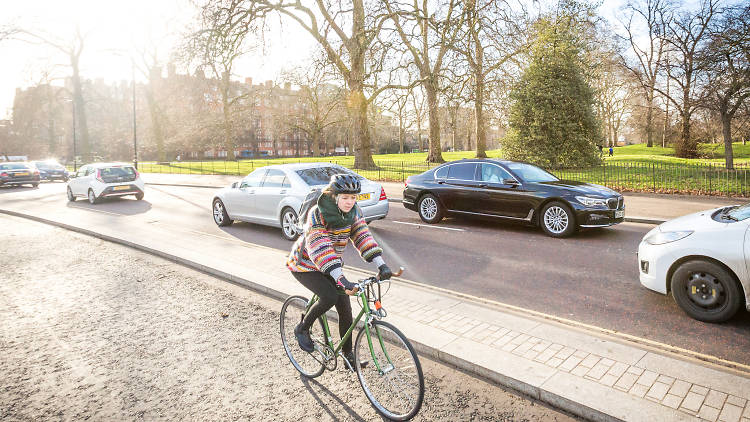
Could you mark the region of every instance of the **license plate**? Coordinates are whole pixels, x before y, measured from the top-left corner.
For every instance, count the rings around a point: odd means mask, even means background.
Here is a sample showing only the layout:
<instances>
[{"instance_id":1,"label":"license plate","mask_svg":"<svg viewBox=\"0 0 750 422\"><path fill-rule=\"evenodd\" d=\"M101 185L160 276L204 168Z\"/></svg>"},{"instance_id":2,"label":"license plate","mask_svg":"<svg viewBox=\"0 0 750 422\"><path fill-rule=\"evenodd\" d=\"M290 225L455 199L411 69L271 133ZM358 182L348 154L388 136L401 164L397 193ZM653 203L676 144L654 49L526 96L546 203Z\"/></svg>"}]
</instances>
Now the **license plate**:
<instances>
[{"instance_id":1,"label":"license plate","mask_svg":"<svg viewBox=\"0 0 750 422\"><path fill-rule=\"evenodd\" d=\"M357 198L358 201L369 200L371 195L370 193L365 193L367 194L359 194Z\"/></svg>"},{"instance_id":2,"label":"license plate","mask_svg":"<svg viewBox=\"0 0 750 422\"><path fill-rule=\"evenodd\" d=\"M615 211L615 218L620 218L624 217L624 210L619 210Z\"/></svg>"},{"instance_id":3,"label":"license plate","mask_svg":"<svg viewBox=\"0 0 750 422\"><path fill-rule=\"evenodd\" d=\"M15 176L28 176L31 174L27 172L18 172L20 173L15 173Z\"/></svg>"},{"instance_id":4,"label":"license plate","mask_svg":"<svg viewBox=\"0 0 750 422\"><path fill-rule=\"evenodd\" d=\"M112 189L116 191L122 190L126 190L130 189L130 186L126 186L128 185L124 186L116 186Z\"/></svg>"}]
</instances>

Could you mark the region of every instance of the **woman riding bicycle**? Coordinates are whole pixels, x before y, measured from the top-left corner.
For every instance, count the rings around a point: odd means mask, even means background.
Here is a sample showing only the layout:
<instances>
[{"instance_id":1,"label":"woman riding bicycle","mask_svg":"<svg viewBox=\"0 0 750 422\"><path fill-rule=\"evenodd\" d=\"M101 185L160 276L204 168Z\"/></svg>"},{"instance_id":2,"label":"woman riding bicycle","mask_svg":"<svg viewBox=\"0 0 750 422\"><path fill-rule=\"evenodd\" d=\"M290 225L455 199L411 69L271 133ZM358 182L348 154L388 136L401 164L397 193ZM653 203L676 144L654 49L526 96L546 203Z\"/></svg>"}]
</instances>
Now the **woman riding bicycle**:
<instances>
[{"instance_id":1,"label":"woman riding bicycle","mask_svg":"<svg viewBox=\"0 0 750 422\"><path fill-rule=\"evenodd\" d=\"M360 210L356 205L357 195L361 190L361 184L356 176L349 174L332 175L329 185L325 188L316 205L309 212L304 227L304 234L298 238L291 251L287 264L288 268L299 282L318 296L319 300L311 308L303 320L294 330L300 349L310 353L315 349L309 331L313 323L321 316L335 305L339 318L339 330L342 337L353 323L352 311L349 296L356 293L356 284L348 281L343 274L343 263L342 256L347 243L351 240L365 261L373 263L378 267L380 280L387 280L393 274L382 258L382 250L372 236ZM343 345L342 350L346 359L354 368L354 355L352 351L352 341L350 337ZM342 289L346 294L339 294Z\"/></svg>"}]
</instances>

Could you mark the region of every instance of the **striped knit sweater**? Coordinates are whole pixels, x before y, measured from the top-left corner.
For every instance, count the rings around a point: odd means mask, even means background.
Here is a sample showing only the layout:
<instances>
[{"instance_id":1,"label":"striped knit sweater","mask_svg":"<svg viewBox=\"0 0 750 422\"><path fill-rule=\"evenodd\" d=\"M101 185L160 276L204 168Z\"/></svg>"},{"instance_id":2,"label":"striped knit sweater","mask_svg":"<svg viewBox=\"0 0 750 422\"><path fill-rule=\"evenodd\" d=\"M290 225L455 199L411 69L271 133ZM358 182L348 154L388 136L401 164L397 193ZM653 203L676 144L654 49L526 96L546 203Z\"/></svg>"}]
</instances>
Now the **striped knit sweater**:
<instances>
[{"instance_id":1,"label":"striped knit sweater","mask_svg":"<svg viewBox=\"0 0 750 422\"><path fill-rule=\"evenodd\" d=\"M336 269L343 267L342 255L349 240L353 243L365 261L370 262L382 254L382 250L378 245L371 234L359 208L352 226L339 229L327 229L320 211L316 205L309 211L307 220L304 226L304 234L298 238L293 247L287 262L287 268L293 272L306 272L319 271L329 275Z\"/></svg>"}]
</instances>

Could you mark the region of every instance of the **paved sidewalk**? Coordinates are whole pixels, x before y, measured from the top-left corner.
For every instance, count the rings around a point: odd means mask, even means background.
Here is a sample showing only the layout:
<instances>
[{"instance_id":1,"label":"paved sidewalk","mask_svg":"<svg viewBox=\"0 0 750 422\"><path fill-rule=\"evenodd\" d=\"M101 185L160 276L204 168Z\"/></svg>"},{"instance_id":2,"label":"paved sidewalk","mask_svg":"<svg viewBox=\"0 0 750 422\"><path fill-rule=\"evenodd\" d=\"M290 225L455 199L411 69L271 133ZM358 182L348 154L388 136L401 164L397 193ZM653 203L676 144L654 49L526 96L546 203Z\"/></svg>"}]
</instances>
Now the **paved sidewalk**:
<instances>
[{"instance_id":1,"label":"paved sidewalk","mask_svg":"<svg viewBox=\"0 0 750 422\"><path fill-rule=\"evenodd\" d=\"M747 203L747 199L703 196L669 195L638 193L625 193L626 221L656 224L684 215L710 209L728 205ZM143 173L142 176L147 184L179 185L212 188L218 188L228 186L233 182L241 180L239 176L193 175ZM398 202L402 201L404 184L391 182L381 182L390 201Z\"/></svg>"},{"instance_id":2,"label":"paved sidewalk","mask_svg":"<svg viewBox=\"0 0 750 422\"><path fill-rule=\"evenodd\" d=\"M750 422L750 368L737 366L733 369L700 361L644 340L634 339L518 308L404 280L394 281L383 303L389 314L388 320L400 328L414 342L420 353L517 390L559 408L592 420L659 421L706 420L711 421ZM224 236L206 235L157 223L137 226L117 223L119 216L92 212L85 222L74 209L62 209L53 216L31 211L21 202L0 205L0 212L31 218L144 250L281 299L293 294L309 295L308 291L293 279L284 265L286 253ZM350 279L362 278L364 274L347 269Z\"/></svg>"}]
</instances>

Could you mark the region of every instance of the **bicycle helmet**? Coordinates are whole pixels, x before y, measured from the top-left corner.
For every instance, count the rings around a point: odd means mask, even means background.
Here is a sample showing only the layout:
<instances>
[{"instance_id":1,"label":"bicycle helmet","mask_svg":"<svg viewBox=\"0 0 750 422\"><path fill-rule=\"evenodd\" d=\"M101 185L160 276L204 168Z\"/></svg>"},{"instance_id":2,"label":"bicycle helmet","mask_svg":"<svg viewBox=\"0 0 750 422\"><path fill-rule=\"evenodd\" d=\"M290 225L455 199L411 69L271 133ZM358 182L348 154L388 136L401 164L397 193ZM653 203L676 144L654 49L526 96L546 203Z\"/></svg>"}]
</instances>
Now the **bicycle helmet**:
<instances>
[{"instance_id":1,"label":"bicycle helmet","mask_svg":"<svg viewBox=\"0 0 750 422\"><path fill-rule=\"evenodd\" d=\"M336 174L331 176L329 185L329 189L334 195L345 194L356 194L361 192L361 184L359 180L356 176L349 174Z\"/></svg>"}]
</instances>

